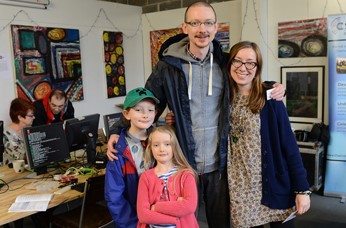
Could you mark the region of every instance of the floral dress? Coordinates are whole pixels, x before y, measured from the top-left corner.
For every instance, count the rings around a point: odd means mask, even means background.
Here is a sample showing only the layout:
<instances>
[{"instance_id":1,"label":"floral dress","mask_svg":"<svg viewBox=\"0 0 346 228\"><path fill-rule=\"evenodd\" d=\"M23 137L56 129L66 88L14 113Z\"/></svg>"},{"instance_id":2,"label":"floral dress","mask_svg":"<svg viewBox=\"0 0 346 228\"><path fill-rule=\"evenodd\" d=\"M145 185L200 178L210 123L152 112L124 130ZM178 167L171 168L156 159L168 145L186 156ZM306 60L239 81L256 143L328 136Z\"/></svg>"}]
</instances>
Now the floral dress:
<instances>
[{"instance_id":1,"label":"floral dress","mask_svg":"<svg viewBox=\"0 0 346 228\"><path fill-rule=\"evenodd\" d=\"M15 131L11 128L8 127L4 129L4 134L3 138L4 146L3 160L4 164L8 164L12 162L14 160L26 160L26 155L24 142L21 136Z\"/></svg>"},{"instance_id":2,"label":"floral dress","mask_svg":"<svg viewBox=\"0 0 346 228\"><path fill-rule=\"evenodd\" d=\"M237 95L234 105L231 106L230 148L228 155L227 169L228 171L228 179L230 194L230 204L232 223L232 227L250 227L262 225L271 222L283 221L293 211L292 209L282 210L273 209L261 204L262 192L261 147L260 124L261 126L260 113L254 114L247 108L248 100L248 96L242 95Z\"/></svg>"}]
</instances>

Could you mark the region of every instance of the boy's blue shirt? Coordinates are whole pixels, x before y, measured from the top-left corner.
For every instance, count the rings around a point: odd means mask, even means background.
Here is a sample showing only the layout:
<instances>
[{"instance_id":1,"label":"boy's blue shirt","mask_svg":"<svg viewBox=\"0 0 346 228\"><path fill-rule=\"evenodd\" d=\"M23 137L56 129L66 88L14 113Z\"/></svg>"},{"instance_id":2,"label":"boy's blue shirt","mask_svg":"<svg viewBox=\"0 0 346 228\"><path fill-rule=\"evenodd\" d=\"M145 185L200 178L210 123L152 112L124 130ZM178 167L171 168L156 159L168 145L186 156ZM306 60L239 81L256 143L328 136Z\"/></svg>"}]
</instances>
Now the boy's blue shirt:
<instances>
[{"instance_id":1,"label":"boy's blue shirt","mask_svg":"<svg viewBox=\"0 0 346 228\"><path fill-rule=\"evenodd\" d=\"M119 160L108 161L106 169L105 184L105 198L107 202L108 208L116 224L116 228L129 228L136 227L138 222L137 214L136 210L137 194L139 178L134 161L132 157L130 149L127 144L126 137L126 129L122 129L121 133L115 148L118 152L116 155ZM143 145L144 150L147 145Z\"/></svg>"}]
</instances>

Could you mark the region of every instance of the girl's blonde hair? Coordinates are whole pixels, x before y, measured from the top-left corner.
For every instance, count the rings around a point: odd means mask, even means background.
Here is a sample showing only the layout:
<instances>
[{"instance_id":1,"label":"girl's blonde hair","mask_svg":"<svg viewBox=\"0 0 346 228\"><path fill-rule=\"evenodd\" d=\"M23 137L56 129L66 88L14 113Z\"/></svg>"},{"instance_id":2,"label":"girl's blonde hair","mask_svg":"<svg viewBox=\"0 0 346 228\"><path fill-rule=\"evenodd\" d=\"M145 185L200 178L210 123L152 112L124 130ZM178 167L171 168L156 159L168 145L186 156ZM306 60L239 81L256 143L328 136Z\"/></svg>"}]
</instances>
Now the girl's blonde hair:
<instances>
[{"instance_id":1,"label":"girl's blonde hair","mask_svg":"<svg viewBox=\"0 0 346 228\"><path fill-rule=\"evenodd\" d=\"M176 136L174 128L170 126L166 125L162 126L160 126L153 129L150 134L148 138L148 143L144 156L144 166L146 170L152 168L156 165L156 161L153 155L151 150L152 140L153 133L157 132L166 133L170 135L170 140L172 148L173 156L173 164L175 164L178 168L178 172L185 170L189 170L193 173L196 178L198 176L197 175L193 168L190 165L184 155L182 151Z\"/></svg>"}]
</instances>

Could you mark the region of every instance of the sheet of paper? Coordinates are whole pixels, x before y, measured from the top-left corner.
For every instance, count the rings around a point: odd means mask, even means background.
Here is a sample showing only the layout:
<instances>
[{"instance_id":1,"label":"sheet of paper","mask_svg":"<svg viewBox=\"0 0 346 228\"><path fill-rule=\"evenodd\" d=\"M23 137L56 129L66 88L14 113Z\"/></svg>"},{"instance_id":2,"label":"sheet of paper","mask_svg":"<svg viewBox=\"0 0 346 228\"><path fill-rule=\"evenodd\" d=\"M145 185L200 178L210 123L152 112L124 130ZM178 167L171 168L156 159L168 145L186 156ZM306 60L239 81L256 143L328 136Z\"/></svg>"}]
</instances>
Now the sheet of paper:
<instances>
[{"instance_id":1,"label":"sheet of paper","mask_svg":"<svg viewBox=\"0 0 346 228\"><path fill-rule=\"evenodd\" d=\"M295 218L296 216L297 211L295 211L291 213L282 223L284 223L290 221L290 220Z\"/></svg>"},{"instance_id":2,"label":"sheet of paper","mask_svg":"<svg viewBox=\"0 0 346 228\"><path fill-rule=\"evenodd\" d=\"M274 90L272 89L270 89L266 91L266 94L267 100L273 99L270 97L270 93Z\"/></svg>"},{"instance_id":3,"label":"sheet of paper","mask_svg":"<svg viewBox=\"0 0 346 228\"><path fill-rule=\"evenodd\" d=\"M39 211L46 211L48 207L50 201L53 197L53 194L33 194L29 195L18 195L15 201L10 207L8 210L10 212L18 212Z\"/></svg>"},{"instance_id":4,"label":"sheet of paper","mask_svg":"<svg viewBox=\"0 0 346 228\"><path fill-rule=\"evenodd\" d=\"M13 203L9 209L8 208L8 212L20 212L37 211L46 211L48 207L49 201L33 201L31 202L17 202Z\"/></svg>"}]
</instances>

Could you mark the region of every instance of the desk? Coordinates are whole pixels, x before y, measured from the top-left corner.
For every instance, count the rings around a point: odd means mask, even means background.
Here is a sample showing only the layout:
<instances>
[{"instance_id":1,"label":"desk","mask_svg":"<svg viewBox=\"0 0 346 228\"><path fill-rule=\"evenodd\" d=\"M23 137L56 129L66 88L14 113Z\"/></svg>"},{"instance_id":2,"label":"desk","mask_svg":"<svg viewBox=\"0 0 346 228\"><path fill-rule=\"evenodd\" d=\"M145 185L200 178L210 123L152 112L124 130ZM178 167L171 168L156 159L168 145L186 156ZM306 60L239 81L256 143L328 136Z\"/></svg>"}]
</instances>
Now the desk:
<instances>
[{"instance_id":1,"label":"desk","mask_svg":"<svg viewBox=\"0 0 346 228\"><path fill-rule=\"evenodd\" d=\"M11 169L6 166L2 166L0 169L0 179L4 180L7 183L11 181L17 180L9 184L10 189L17 189L12 191L9 190L4 193L0 193L0 225L6 224L14 221L31 215L37 212L8 212L8 209L15 200L18 195L27 194L40 194L36 190L28 189L25 186L21 187L24 184L28 184L43 180L33 179L19 179L25 177L31 173L27 171L20 173L15 173L13 169ZM83 196L83 193L74 190L70 190L60 195L54 195L53 199L50 202L48 208L52 208L64 203L74 200ZM90 175L85 175L83 176L78 176L78 182L85 182ZM37 178L47 176L46 174L35 177ZM54 189L49 193L52 193L58 189ZM3 189L7 187L5 185L0 192L3 192ZM104 173L104 170L101 171Z\"/></svg>"}]
</instances>

